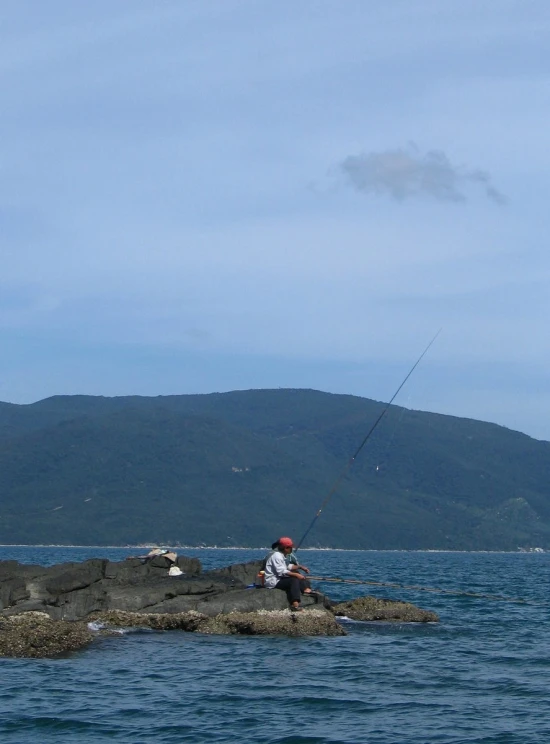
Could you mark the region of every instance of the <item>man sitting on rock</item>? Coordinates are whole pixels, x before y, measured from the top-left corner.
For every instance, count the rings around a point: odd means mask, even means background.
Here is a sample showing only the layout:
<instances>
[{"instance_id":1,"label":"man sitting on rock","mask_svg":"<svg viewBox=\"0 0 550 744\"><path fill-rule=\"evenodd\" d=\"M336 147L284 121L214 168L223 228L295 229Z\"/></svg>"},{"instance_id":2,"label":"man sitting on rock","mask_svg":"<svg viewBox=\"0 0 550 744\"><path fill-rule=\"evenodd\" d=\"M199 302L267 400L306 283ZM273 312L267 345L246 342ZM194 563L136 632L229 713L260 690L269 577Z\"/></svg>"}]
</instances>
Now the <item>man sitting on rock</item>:
<instances>
[{"instance_id":1,"label":"man sitting on rock","mask_svg":"<svg viewBox=\"0 0 550 744\"><path fill-rule=\"evenodd\" d=\"M301 603L301 593L312 593L309 584L304 578L299 569L309 572L307 568L296 564L287 565L285 557L291 554L293 549L293 543L290 537L281 537L274 545L273 553L267 559L265 566L265 587L269 589L276 588L286 591L291 605L290 609L295 612L302 610Z\"/></svg>"}]
</instances>

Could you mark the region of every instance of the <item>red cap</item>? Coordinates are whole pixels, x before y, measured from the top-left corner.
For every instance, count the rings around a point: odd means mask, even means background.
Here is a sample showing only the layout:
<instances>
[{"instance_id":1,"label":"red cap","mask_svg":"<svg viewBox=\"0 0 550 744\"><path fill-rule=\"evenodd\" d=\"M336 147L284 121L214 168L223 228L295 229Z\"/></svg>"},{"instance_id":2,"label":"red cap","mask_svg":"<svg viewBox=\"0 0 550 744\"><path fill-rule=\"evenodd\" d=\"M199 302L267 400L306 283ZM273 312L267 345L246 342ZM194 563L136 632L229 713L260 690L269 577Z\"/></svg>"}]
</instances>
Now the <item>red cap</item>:
<instances>
[{"instance_id":1,"label":"red cap","mask_svg":"<svg viewBox=\"0 0 550 744\"><path fill-rule=\"evenodd\" d=\"M287 537L283 537L279 538L278 543L281 547L293 547L293 542L291 538Z\"/></svg>"}]
</instances>

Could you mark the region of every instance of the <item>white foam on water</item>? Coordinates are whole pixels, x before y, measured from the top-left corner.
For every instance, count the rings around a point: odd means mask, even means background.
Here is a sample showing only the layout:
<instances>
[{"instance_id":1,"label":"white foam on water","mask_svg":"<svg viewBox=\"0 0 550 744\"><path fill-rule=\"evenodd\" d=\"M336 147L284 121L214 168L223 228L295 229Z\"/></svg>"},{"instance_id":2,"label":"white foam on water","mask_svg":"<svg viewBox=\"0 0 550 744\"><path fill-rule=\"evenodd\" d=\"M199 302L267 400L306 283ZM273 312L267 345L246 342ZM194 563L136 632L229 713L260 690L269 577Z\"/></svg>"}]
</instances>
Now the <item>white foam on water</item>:
<instances>
[{"instance_id":1,"label":"white foam on water","mask_svg":"<svg viewBox=\"0 0 550 744\"><path fill-rule=\"evenodd\" d=\"M87 623L87 626L90 631L96 632L105 628L105 624L97 621L94 621Z\"/></svg>"},{"instance_id":2,"label":"white foam on water","mask_svg":"<svg viewBox=\"0 0 550 744\"><path fill-rule=\"evenodd\" d=\"M98 632L105 629L108 629L110 633L122 635L127 634L133 631L135 629L129 629L109 628L107 624L99 621L92 621L87 624L88 629L93 632Z\"/></svg>"}]
</instances>

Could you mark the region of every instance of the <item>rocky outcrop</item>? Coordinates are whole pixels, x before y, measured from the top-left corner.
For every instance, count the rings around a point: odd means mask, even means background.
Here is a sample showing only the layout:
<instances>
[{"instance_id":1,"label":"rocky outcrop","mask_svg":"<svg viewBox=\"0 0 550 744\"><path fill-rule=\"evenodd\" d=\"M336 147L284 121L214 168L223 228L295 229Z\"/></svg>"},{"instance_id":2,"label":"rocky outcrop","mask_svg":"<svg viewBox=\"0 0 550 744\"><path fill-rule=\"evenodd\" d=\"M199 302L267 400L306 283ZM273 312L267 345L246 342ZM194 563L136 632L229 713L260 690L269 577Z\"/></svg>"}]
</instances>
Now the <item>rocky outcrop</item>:
<instances>
[{"instance_id":1,"label":"rocky outcrop","mask_svg":"<svg viewBox=\"0 0 550 744\"><path fill-rule=\"evenodd\" d=\"M172 563L160 556L147 561L132 558L119 562L97 559L48 567L18 564L14 561L0 562L0 612L5 615L31 611L44 612L54 620L73 621L83 620L95 613L113 610L159 614L169 614L196 611L210 617L231 612L252 612L260 610L283 610L289 606L285 592L251 588L261 562L234 565L217 571L202 572L200 562L196 559L181 557L176 560L182 574L178 576L168 576L168 570ZM303 606L328 605L324 597L304 598Z\"/></svg>"},{"instance_id":2,"label":"rocky outcrop","mask_svg":"<svg viewBox=\"0 0 550 744\"><path fill-rule=\"evenodd\" d=\"M277 590L255 589L253 584L261 562L238 564L214 571L202 572L198 559L181 557L176 560L182 575L169 576L168 570L172 563L161 555L148 560L132 558L119 562L97 559L48 567L20 564L14 561L0 562L0 655L48 656L82 647L93 637L86 624L91 619L109 627L140 626L158 629L178 629L202 633L312 635L344 635L344 631L337 621L338 615L360 620L378 620L425 622L437 620L437 616L409 604L367 597L334 605L323 594L302 597L304 612L290 613L286 593Z\"/></svg>"}]
</instances>

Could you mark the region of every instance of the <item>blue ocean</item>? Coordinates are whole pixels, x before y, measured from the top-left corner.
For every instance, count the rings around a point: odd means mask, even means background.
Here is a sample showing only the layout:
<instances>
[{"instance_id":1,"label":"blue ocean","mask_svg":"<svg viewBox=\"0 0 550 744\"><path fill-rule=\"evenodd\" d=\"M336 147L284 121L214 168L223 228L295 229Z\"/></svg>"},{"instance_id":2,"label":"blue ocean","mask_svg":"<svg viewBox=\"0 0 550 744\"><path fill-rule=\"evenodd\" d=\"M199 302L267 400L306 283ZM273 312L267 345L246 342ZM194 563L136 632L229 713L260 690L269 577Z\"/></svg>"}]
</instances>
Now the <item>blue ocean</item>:
<instances>
[{"instance_id":1,"label":"blue ocean","mask_svg":"<svg viewBox=\"0 0 550 744\"><path fill-rule=\"evenodd\" d=\"M333 551L302 551L301 559L317 575L409 584L526 599L524 604L474 597L333 583L318 585L334 600L369 594L411 601L440 615L439 625L344 623L349 635L336 638L227 637L171 632L140 631L102 639L79 653L51 660L0 659L0 743L5 744L94 743L163 744L232 742L278 744L533 744L550 742L550 554ZM0 547L0 558L46 564L97 557L119 560L133 553L129 548ZM263 557L264 550L188 549L179 552L198 556L206 569Z\"/></svg>"}]
</instances>

